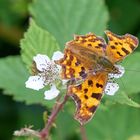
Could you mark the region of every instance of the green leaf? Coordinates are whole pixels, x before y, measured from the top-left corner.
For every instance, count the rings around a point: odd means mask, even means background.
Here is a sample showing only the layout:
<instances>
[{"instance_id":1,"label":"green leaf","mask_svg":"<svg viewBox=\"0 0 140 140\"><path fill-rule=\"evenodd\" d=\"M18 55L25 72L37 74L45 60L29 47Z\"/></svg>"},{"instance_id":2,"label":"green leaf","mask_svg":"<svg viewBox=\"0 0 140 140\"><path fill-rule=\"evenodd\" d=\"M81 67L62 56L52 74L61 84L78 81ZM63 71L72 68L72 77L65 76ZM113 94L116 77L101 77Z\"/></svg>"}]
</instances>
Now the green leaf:
<instances>
[{"instance_id":1,"label":"green leaf","mask_svg":"<svg viewBox=\"0 0 140 140\"><path fill-rule=\"evenodd\" d=\"M1 59L0 60L0 67L1 65L0 72L0 78L1 76L0 84L0 88L4 89L4 94L8 95L12 95L15 100L18 101L23 101L27 104L33 104L37 103L48 107L51 107L54 102L52 101L46 101L44 98L44 92L43 90L39 91L35 91L30 89L25 88L25 82L28 78L29 77L28 72L25 68L25 67L20 57L18 56L14 56L16 57L9 57Z\"/></svg>"},{"instance_id":2,"label":"green leaf","mask_svg":"<svg viewBox=\"0 0 140 140\"><path fill-rule=\"evenodd\" d=\"M134 101L129 97L128 98L128 94L127 96L124 92L120 92L118 93L113 96L109 96L107 97L109 101L110 100L114 102L120 103L121 104L125 104L133 107L140 108L140 104L139 104Z\"/></svg>"},{"instance_id":3,"label":"green leaf","mask_svg":"<svg viewBox=\"0 0 140 140\"><path fill-rule=\"evenodd\" d=\"M87 138L89 140L94 140L92 139L99 140L129 140L129 138L135 135L140 135L140 130L139 128L140 124L139 117L140 113L140 109L137 109L124 106L120 105L115 105L107 109L106 111L105 111L98 109L95 116L94 117L86 126Z\"/></svg>"},{"instance_id":4,"label":"green leaf","mask_svg":"<svg viewBox=\"0 0 140 140\"><path fill-rule=\"evenodd\" d=\"M125 2L121 0L117 0L115 1L111 0L107 0L107 4L109 8L110 14L109 28L110 29L115 32L118 33L124 34L128 32L134 32L136 33L139 28L138 25L139 25L140 13L139 15L140 11L140 4L138 0L127 0L127 2ZM131 21L130 19L131 16Z\"/></svg>"},{"instance_id":5,"label":"green leaf","mask_svg":"<svg viewBox=\"0 0 140 140\"><path fill-rule=\"evenodd\" d=\"M139 64L140 56L140 52L136 52L134 53L126 58L127 59L123 60L122 64L125 68L125 72L126 71L123 76L122 78L118 79L118 81L120 85L120 90L124 92L129 95L136 93L139 93L140 91L139 80L140 82L140 62Z\"/></svg>"},{"instance_id":6,"label":"green leaf","mask_svg":"<svg viewBox=\"0 0 140 140\"><path fill-rule=\"evenodd\" d=\"M140 140L140 135L134 135L132 136L127 140Z\"/></svg>"},{"instance_id":7,"label":"green leaf","mask_svg":"<svg viewBox=\"0 0 140 140\"><path fill-rule=\"evenodd\" d=\"M53 52L59 50L59 47L54 37L50 35L51 34L37 26L35 22L32 20L31 20L29 29L28 30L25 34L24 37L25 38L21 40L22 57L23 60L26 64L28 69L30 70L33 60L33 56L36 56L34 55L41 53L39 54L44 54L49 56L50 57L52 56Z\"/></svg>"},{"instance_id":8,"label":"green leaf","mask_svg":"<svg viewBox=\"0 0 140 140\"><path fill-rule=\"evenodd\" d=\"M104 0L73 0L69 1L63 0L59 0L55 1L51 0L34 0L32 4L30 5L29 9L34 18L38 25L46 29L52 34L53 34L58 41L61 47L62 48L63 48L65 43L71 39L73 38L73 34L85 34L89 32L93 32L99 35L103 35L103 31L105 30L108 19L108 12L104 2Z\"/></svg>"},{"instance_id":9,"label":"green leaf","mask_svg":"<svg viewBox=\"0 0 140 140\"><path fill-rule=\"evenodd\" d=\"M53 134L52 132L51 138L54 140L59 140L57 139L64 140L70 140L74 139L74 138L77 134L78 130L77 123L74 122L77 122L73 120L73 115L72 115L68 112L68 108L65 107L65 112L63 112L61 111L58 115L56 121L56 127L55 129ZM63 124L61 123L64 122Z\"/></svg>"}]
</instances>

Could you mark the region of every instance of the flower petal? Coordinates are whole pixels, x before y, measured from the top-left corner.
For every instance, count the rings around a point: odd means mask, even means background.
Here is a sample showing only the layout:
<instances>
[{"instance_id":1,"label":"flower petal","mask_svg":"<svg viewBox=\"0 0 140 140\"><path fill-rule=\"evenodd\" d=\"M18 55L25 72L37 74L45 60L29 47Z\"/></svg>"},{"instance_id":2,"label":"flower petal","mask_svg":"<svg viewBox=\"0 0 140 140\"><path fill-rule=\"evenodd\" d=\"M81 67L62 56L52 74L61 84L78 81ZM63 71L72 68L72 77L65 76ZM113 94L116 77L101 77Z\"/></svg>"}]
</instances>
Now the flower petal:
<instances>
[{"instance_id":1,"label":"flower petal","mask_svg":"<svg viewBox=\"0 0 140 140\"><path fill-rule=\"evenodd\" d=\"M105 88L105 89L104 93L108 95L113 95L118 91L119 87L120 86L116 83L110 82L108 82Z\"/></svg>"},{"instance_id":2,"label":"flower petal","mask_svg":"<svg viewBox=\"0 0 140 140\"><path fill-rule=\"evenodd\" d=\"M125 72L125 70L123 66L119 65L115 65L115 68L116 66L119 70L120 74L115 74L109 73L109 78L118 78L122 77Z\"/></svg>"},{"instance_id":3,"label":"flower petal","mask_svg":"<svg viewBox=\"0 0 140 140\"><path fill-rule=\"evenodd\" d=\"M59 60L64 57L64 54L62 52L58 51L57 51L53 53L52 60Z\"/></svg>"},{"instance_id":4,"label":"flower petal","mask_svg":"<svg viewBox=\"0 0 140 140\"><path fill-rule=\"evenodd\" d=\"M37 69L40 71L44 71L48 65L47 64L49 61L50 63L50 58L49 57L45 55L38 54L34 57L33 58L34 62L35 61Z\"/></svg>"},{"instance_id":5,"label":"flower petal","mask_svg":"<svg viewBox=\"0 0 140 140\"><path fill-rule=\"evenodd\" d=\"M26 87L26 88L30 88L36 90L42 89L44 86L44 81L42 77L38 76L30 76L26 82L25 81Z\"/></svg>"},{"instance_id":6,"label":"flower petal","mask_svg":"<svg viewBox=\"0 0 140 140\"><path fill-rule=\"evenodd\" d=\"M45 98L46 100L50 100L56 97L57 97L60 92L56 87L55 85L52 85L50 90L46 91L45 91L44 95L45 93Z\"/></svg>"}]
</instances>

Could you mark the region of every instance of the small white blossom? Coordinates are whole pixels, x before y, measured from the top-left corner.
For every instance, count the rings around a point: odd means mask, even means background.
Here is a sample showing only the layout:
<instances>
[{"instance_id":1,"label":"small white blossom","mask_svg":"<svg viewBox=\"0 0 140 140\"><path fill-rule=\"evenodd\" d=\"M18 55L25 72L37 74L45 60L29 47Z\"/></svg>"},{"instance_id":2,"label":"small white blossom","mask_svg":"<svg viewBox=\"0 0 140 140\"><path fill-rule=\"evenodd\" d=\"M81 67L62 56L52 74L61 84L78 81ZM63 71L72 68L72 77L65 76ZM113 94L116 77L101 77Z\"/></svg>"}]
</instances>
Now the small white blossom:
<instances>
[{"instance_id":1,"label":"small white blossom","mask_svg":"<svg viewBox=\"0 0 140 140\"><path fill-rule=\"evenodd\" d=\"M51 61L49 57L45 55L37 54L37 55L33 57L33 61L34 60L37 71L37 74L34 76L30 76L28 80L25 83L26 87L29 88L36 90L40 90L41 89L45 87L43 86L50 85L51 87L51 89L47 91L45 91L45 99L51 100L52 99L56 97L59 93L59 91L54 84L57 79L58 81L59 77L60 69L61 67L56 64L55 64L54 60L55 60L59 59L58 60L63 57L63 54L60 52L58 51L54 53L52 57L52 59ZM48 94L50 95L47 95Z\"/></svg>"},{"instance_id":2,"label":"small white blossom","mask_svg":"<svg viewBox=\"0 0 140 140\"><path fill-rule=\"evenodd\" d=\"M52 85L50 89L50 90L45 91L44 96L45 94L45 99L48 100L50 100L56 97L57 97L60 92L56 87L55 85Z\"/></svg>"},{"instance_id":3,"label":"small white blossom","mask_svg":"<svg viewBox=\"0 0 140 140\"><path fill-rule=\"evenodd\" d=\"M115 67L117 67L120 73L119 74L115 74L109 73L109 78L117 78L117 79L122 77L125 72L125 70L123 66L119 65L115 65Z\"/></svg>"},{"instance_id":4,"label":"small white blossom","mask_svg":"<svg viewBox=\"0 0 140 140\"><path fill-rule=\"evenodd\" d=\"M44 86L44 81L43 77L37 76L30 76L26 82L25 81L26 87L26 88L30 88L35 90L39 90L43 88Z\"/></svg>"},{"instance_id":5,"label":"small white blossom","mask_svg":"<svg viewBox=\"0 0 140 140\"><path fill-rule=\"evenodd\" d=\"M108 82L105 88L105 92L104 90L105 94L109 95L113 95L118 91L119 87L120 86L116 83L110 82Z\"/></svg>"},{"instance_id":6,"label":"small white blossom","mask_svg":"<svg viewBox=\"0 0 140 140\"><path fill-rule=\"evenodd\" d=\"M36 68L40 71L42 72L47 69L48 64L50 61L49 57L45 55L37 54L37 55L33 57L33 61L34 60L36 64Z\"/></svg>"},{"instance_id":7,"label":"small white blossom","mask_svg":"<svg viewBox=\"0 0 140 140\"><path fill-rule=\"evenodd\" d=\"M64 54L62 52L58 51L54 52L54 53L52 57L52 60L59 60L64 57Z\"/></svg>"}]
</instances>

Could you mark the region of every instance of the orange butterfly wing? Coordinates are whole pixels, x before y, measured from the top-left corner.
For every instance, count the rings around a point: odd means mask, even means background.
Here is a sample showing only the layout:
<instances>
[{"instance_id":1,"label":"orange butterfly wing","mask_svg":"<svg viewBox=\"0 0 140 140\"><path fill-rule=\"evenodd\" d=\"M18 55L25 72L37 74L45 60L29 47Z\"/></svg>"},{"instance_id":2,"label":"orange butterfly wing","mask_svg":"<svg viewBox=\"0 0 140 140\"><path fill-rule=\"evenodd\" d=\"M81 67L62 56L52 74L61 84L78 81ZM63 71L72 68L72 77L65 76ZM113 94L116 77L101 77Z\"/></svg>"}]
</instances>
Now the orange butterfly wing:
<instances>
[{"instance_id":1,"label":"orange butterfly wing","mask_svg":"<svg viewBox=\"0 0 140 140\"><path fill-rule=\"evenodd\" d=\"M106 48L106 44L103 38L100 37L95 35L95 34L90 33L86 35L76 35L74 36L74 40L70 41L66 43L67 48L70 48L72 50L76 48L77 50L79 49L83 50L82 49L86 50L85 49L88 51L88 50L95 53L99 55L103 55L104 53L104 49Z\"/></svg>"},{"instance_id":2,"label":"orange butterfly wing","mask_svg":"<svg viewBox=\"0 0 140 140\"><path fill-rule=\"evenodd\" d=\"M66 43L66 47L64 53L64 58L63 58L56 62L58 64L62 66L62 78L66 79L77 78L85 78L87 74L91 70L93 70L97 62L96 63L96 58L98 55L102 55L104 54L104 50L106 46L104 40L101 38L96 36L96 35L90 33L84 36L76 36L75 34L74 40L71 41Z\"/></svg>"},{"instance_id":3,"label":"orange butterfly wing","mask_svg":"<svg viewBox=\"0 0 140 140\"><path fill-rule=\"evenodd\" d=\"M83 80L79 84L75 83L75 85L73 84L68 87L68 91L69 95L73 98L76 103L76 108L75 119L76 119L82 124L84 124L91 119L95 112L99 104L105 88L108 78L108 73L104 70L105 68L103 67L103 70L98 72L98 70L96 74L93 73L96 68L97 65L106 66L104 61L97 61L102 59L103 58L104 58L110 61L111 66L112 66L117 62L121 61L122 60L136 48L138 44L138 39L135 37L129 34L123 35L125 36L120 36L116 35L109 31L105 31L108 38L108 45L106 45L105 41L101 38L91 33L84 36L75 36L74 40L70 41L71 42L66 43L66 47L64 53L64 58L61 59L56 63L62 66L62 74L61 74L63 79L81 79Z\"/></svg>"},{"instance_id":4,"label":"orange butterfly wing","mask_svg":"<svg viewBox=\"0 0 140 140\"><path fill-rule=\"evenodd\" d=\"M66 49L65 48L64 57L65 58L63 58L58 61L57 60L57 64L60 64L62 66L62 70L61 75L63 79L71 79L75 78L76 79L80 79L86 77L88 69L87 71L87 68L84 67L83 63L81 63L81 61L74 55L73 54L70 50Z\"/></svg>"},{"instance_id":5,"label":"orange butterfly wing","mask_svg":"<svg viewBox=\"0 0 140 140\"><path fill-rule=\"evenodd\" d=\"M106 50L106 54L109 60L113 63L115 63L121 61L127 56L135 50L133 49L136 49L138 45L138 39L135 37L129 34L126 34L122 36L119 36L109 31L107 31L105 32L107 36L109 41L108 40L108 44Z\"/></svg>"},{"instance_id":6,"label":"orange butterfly wing","mask_svg":"<svg viewBox=\"0 0 140 140\"><path fill-rule=\"evenodd\" d=\"M88 75L88 76L83 83L76 86L77 85L73 85L69 86L68 91L68 92L73 98L76 103L77 106L75 115L75 119L79 121L82 124L84 124L91 119L97 108L99 104L102 97L103 93L107 80L107 73L99 73L95 75Z\"/></svg>"}]
</instances>

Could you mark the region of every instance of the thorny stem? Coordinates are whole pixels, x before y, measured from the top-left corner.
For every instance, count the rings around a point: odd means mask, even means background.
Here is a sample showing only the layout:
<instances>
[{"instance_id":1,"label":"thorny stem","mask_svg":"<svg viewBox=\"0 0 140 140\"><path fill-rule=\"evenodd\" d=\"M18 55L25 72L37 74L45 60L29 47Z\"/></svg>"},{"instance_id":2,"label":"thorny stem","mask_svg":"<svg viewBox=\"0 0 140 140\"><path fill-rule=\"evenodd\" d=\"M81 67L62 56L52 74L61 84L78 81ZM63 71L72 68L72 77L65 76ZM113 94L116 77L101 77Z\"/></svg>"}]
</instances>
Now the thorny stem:
<instances>
[{"instance_id":1,"label":"thorny stem","mask_svg":"<svg viewBox=\"0 0 140 140\"><path fill-rule=\"evenodd\" d=\"M64 98L62 102L58 104L59 103L55 103L59 106L56 106L56 104L49 118L45 127L46 128L43 128L40 132L40 140L46 140L48 138L49 134L49 132L56 117L60 110L61 110L68 99L68 98L69 97L67 93L64 97Z\"/></svg>"},{"instance_id":2,"label":"thorny stem","mask_svg":"<svg viewBox=\"0 0 140 140\"><path fill-rule=\"evenodd\" d=\"M80 129L81 135L82 140L87 140L85 129L83 125L80 125Z\"/></svg>"}]
</instances>

